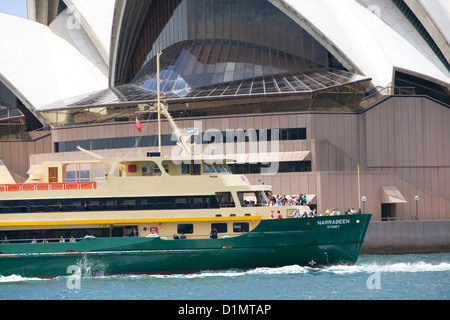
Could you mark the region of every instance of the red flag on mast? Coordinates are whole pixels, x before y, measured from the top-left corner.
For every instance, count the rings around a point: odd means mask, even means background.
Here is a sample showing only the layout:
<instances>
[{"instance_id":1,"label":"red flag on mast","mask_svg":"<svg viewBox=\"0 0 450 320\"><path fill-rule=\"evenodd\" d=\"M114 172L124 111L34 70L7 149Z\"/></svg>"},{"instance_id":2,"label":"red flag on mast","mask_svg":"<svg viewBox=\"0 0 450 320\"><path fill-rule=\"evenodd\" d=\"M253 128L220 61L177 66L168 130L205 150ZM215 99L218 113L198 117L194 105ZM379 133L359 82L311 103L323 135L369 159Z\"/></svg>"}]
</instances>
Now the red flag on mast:
<instances>
[{"instance_id":1,"label":"red flag on mast","mask_svg":"<svg viewBox=\"0 0 450 320\"><path fill-rule=\"evenodd\" d=\"M135 123L136 128L140 133L141 131L142 125L139 121L137 117L136 118L136 125Z\"/></svg>"}]
</instances>

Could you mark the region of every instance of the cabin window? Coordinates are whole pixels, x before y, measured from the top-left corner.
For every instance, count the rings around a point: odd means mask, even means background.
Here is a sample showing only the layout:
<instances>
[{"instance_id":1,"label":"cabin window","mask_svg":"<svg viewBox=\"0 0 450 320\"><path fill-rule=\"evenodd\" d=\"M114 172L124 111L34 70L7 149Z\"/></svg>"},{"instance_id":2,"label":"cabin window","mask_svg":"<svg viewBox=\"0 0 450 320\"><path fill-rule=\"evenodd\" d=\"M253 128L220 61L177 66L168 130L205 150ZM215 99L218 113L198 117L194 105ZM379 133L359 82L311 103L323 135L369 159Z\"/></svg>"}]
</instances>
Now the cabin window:
<instances>
[{"instance_id":1,"label":"cabin window","mask_svg":"<svg viewBox=\"0 0 450 320\"><path fill-rule=\"evenodd\" d=\"M200 164L198 164L192 163L192 175L200 175L201 173L201 168Z\"/></svg>"},{"instance_id":2,"label":"cabin window","mask_svg":"<svg viewBox=\"0 0 450 320\"><path fill-rule=\"evenodd\" d=\"M235 203L233 198L231 192L219 192L215 194L220 207L235 207Z\"/></svg>"},{"instance_id":3,"label":"cabin window","mask_svg":"<svg viewBox=\"0 0 450 320\"><path fill-rule=\"evenodd\" d=\"M121 200L120 201L120 209L123 210L135 210L136 206L136 199L123 199Z\"/></svg>"},{"instance_id":4,"label":"cabin window","mask_svg":"<svg viewBox=\"0 0 450 320\"><path fill-rule=\"evenodd\" d=\"M231 171L229 167L227 166L229 165L223 164L215 164L214 167L217 173L220 173L227 174L231 173Z\"/></svg>"},{"instance_id":5,"label":"cabin window","mask_svg":"<svg viewBox=\"0 0 450 320\"><path fill-rule=\"evenodd\" d=\"M190 173L190 164L187 164L183 163L182 166L182 174L185 175L189 175Z\"/></svg>"},{"instance_id":6,"label":"cabin window","mask_svg":"<svg viewBox=\"0 0 450 320\"><path fill-rule=\"evenodd\" d=\"M51 212L68 212L91 211L121 211L144 210L167 209L176 209L180 210L191 209L219 208L219 203L216 195L200 195L198 196L154 197L122 198L82 199L64 199L22 200L10 200L0 201L0 214L13 213L28 213ZM227 195L231 199L231 195Z\"/></svg>"},{"instance_id":7,"label":"cabin window","mask_svg":"<svg viewBox=\"0 0 450 320\"><path fill-rule=\"evenodd\" d=\"M88 211L99 211L101 207L101 201L99 200L90 199L85 201L85 210Z\"/></svg>"},{"instance_id":8,"label":"cabin window","mask_svg":"<svg viewBox=\"0 0 450 320\"><path fill-rule=\"evenodd\" d=\"M193 228L193 224L179 224L177 227L177 233L180 234L192 234L194 233Z\"/></svg>"},{"instance_id":9,"label":"cabin window","mask_svg":"<svg viewBox=\"0 0 450 320\"><path fill-rule=\"evenodd\" d=\"M203 173L214 173L216 172L214 168L211 164L203 163Z\"/></svg>"},{"instance_id":10,"label":"cabin window","mask_svg":"<svg viewBox=\"0 0 450 320\"><path fill-rule=\"evenodd\" d=\"M234 223L233 226L233 232L238 233L249 232L249 223L245 222L246 223Z\"/></svg>"},{"instance_id":11,"label":"cabin window","mask_svg":"<svg viewBox=\"0 0 450 320\"><path fill-rule=\"evenodd\" d=\"M214 229L218 232L216 233L226 233L228 232L228 228L227 223L214 223L212 224L211 225L211 230L215 230Z\"/></svg>"},{"instance_id":12,"label":"cabin window","mask_svg":"<svg viewBox=\"0 0 450 320\"><path fill-rule=\"evenodd\" d=\"M242 207L250 207L261 206L266 203L265 194L261 192L239 192L237 193L238 195L239 201Z\"/></svg>"}]
</instances>

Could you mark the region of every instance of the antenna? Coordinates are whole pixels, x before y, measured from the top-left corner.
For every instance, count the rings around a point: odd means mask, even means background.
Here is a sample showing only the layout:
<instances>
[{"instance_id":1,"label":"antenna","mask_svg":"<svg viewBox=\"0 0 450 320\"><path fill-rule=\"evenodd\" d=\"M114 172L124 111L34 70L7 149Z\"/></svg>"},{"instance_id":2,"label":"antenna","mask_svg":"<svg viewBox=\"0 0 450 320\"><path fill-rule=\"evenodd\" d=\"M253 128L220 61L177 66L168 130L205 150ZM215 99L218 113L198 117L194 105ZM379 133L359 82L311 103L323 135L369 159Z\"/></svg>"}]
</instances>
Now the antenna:
<instances>
[{"instance_id":1,"label":"antenna","mask_svg":"<svg viewBox=\"0 0 450 320\"><path fill-rule=\"evenodd\" d=\"M160 89L160 85L162 81L160 77L160 57L162 54L162 52L158 52L160 53L157 53L157 94L158 122L158 138L159 152L161 153L162 144L161 139L161 104L160 99L161 101Z\"/></svg>"}]
</instances>

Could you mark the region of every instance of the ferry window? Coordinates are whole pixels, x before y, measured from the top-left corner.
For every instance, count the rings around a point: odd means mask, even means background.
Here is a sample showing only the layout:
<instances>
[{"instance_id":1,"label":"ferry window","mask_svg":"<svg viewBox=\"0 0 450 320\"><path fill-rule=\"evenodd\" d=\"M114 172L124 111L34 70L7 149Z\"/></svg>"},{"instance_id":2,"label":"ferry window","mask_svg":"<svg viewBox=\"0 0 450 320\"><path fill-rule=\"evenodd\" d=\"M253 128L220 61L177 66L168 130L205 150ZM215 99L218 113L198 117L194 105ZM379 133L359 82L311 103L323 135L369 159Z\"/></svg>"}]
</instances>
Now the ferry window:
<instances>
[{"instance_id":1,"label":"ferry window","mask_svg":"<svg viewBox=\"0 0 450 320\"><path fill-rule=\"evenodd\" d=\"M177 233L180 234L193 234L193 224L179 224L177 227Z\"/></svg>"},{"instance_id":2,"label":"ferry window","mask_svg":"<svg viewBox=\"0 0 450 320\"><path fill-rule=\"evenodd\" d=\"M222 172L227 173L231 173L231 170L227 164L224 164L222 165L223 169L222 167Z\"/></svg>"},{"instance_id":3,"label":"ferry window","mask_svg":"<svg viewBox=\"0 0 450 320\"><path fill-rule=\"evenodd\" d=\"M219 192L215 194L220 207L235 207L235 203L233 198L231 192Z\"/></svg>"},{"instance_id":4,"label":"ferry window","mask_svg":"<svg viewBox=\"0 0 450 320\"><path fill-rule=\"evenodd\" d=\"M216 164L215 167L217 173L231 173L230 168L229 169L228 165L222 164Z\"/></svg>"},{"instance_id":5,"label":"ferry window","mask_svg":"<svg viewBox=\"0 0 450 320\"><path fill-rule=\"evenodd\" d=\"M214 167L217 173L221 173L221 169L219 165L215 164L214 163Z\"/></svg>"},{"instance_id":6,"label":"ferry window","mask_svg":"<svg viewBox=\"0 0 450 320\"><path fill-rule=\"evenodd\" d=\"M142 199L140 206L143 210L153 210L155 207L154 203L154 199L152 198L145 198L147 199Z\"/></svg>"},{"instance_id":7,"label":"ferry window","mask_svg":"<svg viewBox=\"0 0 450 320\"><path fill-rule=\"evenodd\" d=\"M203 163L203 173L215 173L215 170L213 166L209 164L205 163Z\"/></svg>"},{"instance_id":8,"label":"ferry window","mask_svg":"<svg viewBox=\"0 0 450 320\"><path fill-rule=\"evenodd\" d=\"M103 202L103 210L117 210L117 201L112 199L105 199Z\"/></svg>"},{"instance_id":9,"label":"ferry window","mask_svg":"<svg viewBox=\"0 0 450 320\"><path fill-rule=\"evenodd\" d=\"M64 202L61 200L52 200L48 206L49 213L50 212L60 212L64 210Z\"/></svg>"},{"instance_id":10,"label":"ferry window","mask_svg":"<svg viewBox=\"0 0 450 320\"><path fill-rule=\"evenodd\" d=\"M228 232L227 227L227 223L215 223L211 224L211 230L216 229L217 231L217 233L226 233Z\"/></svg>"},{"instance_id":11,"label":"ferry window","mask_svg":"<svg viewBox=\"0 0 450 320\"><path fill-rule=\"evenodd\" d=\"M136 206L136 199L122 199L120 202L120 209L123 210L125 209L130 210L134 210Z\"/></svg>"},{"instance_id":12,"label":"ferry window","mask_svg":"<svg viewBox=\"0 0 450 320\"><path fill-rule=\"evenodd\" d=\"M192 175L200 175L201 173L201 168L200 164L192 164Z\"/></svg>"},{"instance_id":13,"label":"ferry window","mask_svg":"<svg viewBox=\"0 0 450 320\"><path fill-rule=\"evenodd\" d=\"M66 200L66 211L81 211L82 207L82 205L81 200L75 200L70 199L72 200Z\"/></svg>"},{"instance_id":14,"label":"ferry window","mask_svg":"<svg viewBox=\"0 0 450 320\"><path fill-rule=\"evenodd\" d=\"M209 206L209 198L208 196L205 200L205 197L198 196L200 197L194 197L193 200L193 207L196 208L208 208Z\"/></svg>"},{"instance_id":15,"label":"ferry window","mask_svg":"<svg viewBox=\"0 0 450 320\"><path fill-rule=\"evenodd\" d=\"M85 202L85 210L88 211L96 211L100 210L100 206L101 206L100 200L96 200L90 199Z\"/></svg>"},{"instance_id":16,"label":"ferry window","mask_svg":"<svg viewBox=\"0 0 450 320\"><path fill-rule=\"evenodd\" d=\"M182 174L185 175L189 175L190 173L190 164L187 164L183 163L182 166Z\"/></svg>"},{"instance_id":17,"label":"ferry window","mask_svg":"<svg viewBox=\"0 0 450 320\"><path fill-rule=\"evenodd\" d=\"M238 196L241 206L245 207L249 207L260 206L265 202L264 196L261 193L257 192L238 192Z\"/></svg>"},{"instance_id":18,"label":"ferry window","mask_svg":"<svg viewBox=\"0 0 450 320\"><path fill-rule=\"evenodd\" d=\"M234 223L233 226L233 232L240 233L245 232L249 232L249 223Z\"/></svg>"},{"instance_id":19,"label":"ferry window","mask_svg":"<svg viewBox=\"0 0 450 320\"><path fill-rule=\"evenodd\" d=\"M10 201L0 201L0 213L10 213L11 211Z\"/></svg>"}]
</instances>

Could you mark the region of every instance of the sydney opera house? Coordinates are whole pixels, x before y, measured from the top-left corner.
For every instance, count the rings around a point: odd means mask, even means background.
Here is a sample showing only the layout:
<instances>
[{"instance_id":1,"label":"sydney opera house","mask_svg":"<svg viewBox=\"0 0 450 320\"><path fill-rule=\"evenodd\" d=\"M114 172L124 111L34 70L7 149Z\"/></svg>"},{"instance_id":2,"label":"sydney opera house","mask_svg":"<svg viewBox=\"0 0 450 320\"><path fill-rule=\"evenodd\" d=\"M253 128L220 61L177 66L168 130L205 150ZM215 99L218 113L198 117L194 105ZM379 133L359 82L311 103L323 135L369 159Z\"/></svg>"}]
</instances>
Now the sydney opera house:
<instances>
[{"instance_id":1,"label":"sydney opera house","mask_svg":"<svg viewBox=\"0 0 450 320\"><path fill-rule=\"evenodd\" d=\"M286 195L306 193L311 204L319 210L357 208L374 213L374 220L450 220L450 28L450 3L444 0L123 0L27 0L28 20L0 13L0 157L18 182L24 182L40 162L48 160L83 159L88 156L75 150L79 146L105 156L145 155L158 150L156 115L148 112L146 105L155 103L157 96L157 53L161 52L161 93L179 127L196 131L195 144L206 151L235 156L233 172L246 174L252 182L271 185L275 194ZM175 143L169 123L162 121L162 153L171 154ZM276 173L264 174L264 169L276 162ZM143 126L140 133L134 126L137 118Z\"/></svg>"}]
</instances>

